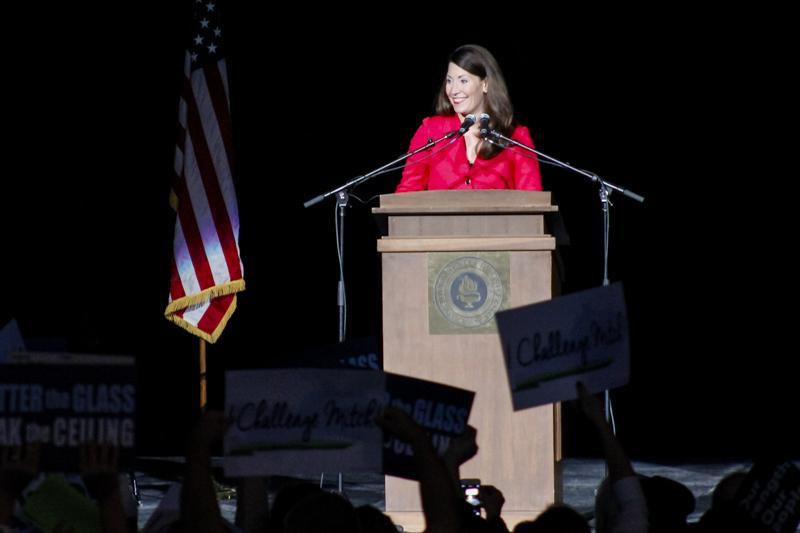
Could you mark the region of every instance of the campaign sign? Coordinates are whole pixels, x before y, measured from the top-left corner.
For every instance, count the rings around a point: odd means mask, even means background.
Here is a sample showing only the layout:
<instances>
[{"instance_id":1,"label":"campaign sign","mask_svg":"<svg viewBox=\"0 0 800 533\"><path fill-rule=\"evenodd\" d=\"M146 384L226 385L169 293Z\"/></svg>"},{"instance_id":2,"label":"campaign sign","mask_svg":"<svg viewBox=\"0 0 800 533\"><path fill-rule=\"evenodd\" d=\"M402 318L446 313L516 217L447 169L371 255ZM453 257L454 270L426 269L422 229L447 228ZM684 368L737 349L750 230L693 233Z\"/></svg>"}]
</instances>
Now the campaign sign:
<instances>
[{"instance_id":1,"label":"campaign sign","mask_svg":"<svg viewBox=\"0 0 800 533\"><path fill-rule=\"evenodd\" d=\"M630 354L628 322L622 287L619 282L608 286L583 291L540 303L498 312L496 318L505 357L514 410L577 398L575 383L581 380L591 393L617 387L628 383Z\"/></svg>"},{"instance_id":2,"label":"campaign sign","mask_svg":"<svg viewBox=\"0 0 800 533\"><path fill-rule=\"evenodd\" d=\"M779 533L794 533L800 521L800 468L791 462L763 461L765 462L755 462L737 493L738 509L745 514L760 531Z\"/></svg>"},{"instance_id":3,"label":"campaign sign","mask_svg":"<svg viewBox=\"0 0 800 533\"><path fill-rule=\"evenodd\" d=\"M440 455L447 449L452 438L462 434L467 425L475 393L467 390L405 376L386 373L386 390L387 404L403 410L428 432L435 450ZM386 435L384 443L383 458L383 470L385 474L414 480L419 479L414 463L411 446L391 435Z\"/></svg>"},{"instance_id":4,"label":"campaign sign","mask_svg":"<svg viewBox=\"0 0 800 533\"><path fill-rule=\"evenodd\" d=\"M227 476L284 475L313 475L325 471L380 472L382 432L374 423L374 419L382 410L384 402L384 377L382 373L359 370L294 368L232 371L226 372L226 415L231 422L224 439L224 469Z\"/></svg>"},{"instance_id":5,"label":"campaign sign","mask_svg":"<svg viewBox=\"0 0 800 533\"><path fill-rule=\"evenodd\" d=\"M348 367L375 370L382 370L382 364L381 349L377 337L368 337L351 339L335 344L318 347L304 348L300 354L290 354L282 359L290 364L279 364L273 366L309 367L320 368L335 368Z\"/></svg>"},{"instance_id":6,"label":"campaign sign","mask_svg":"<svg viewBox=\"0 0 800 533\"><path fill-rule=\"evenodd\" d=\"M446 449L451 438L462 433L468 420L475 393L436 383L377 371L296 368L226 371L226 413L229 423L224 440L224 468L227 476L286 475L317 475L325 471L385 473L416 480L410 445L384 433L373 421L389 404L407 412L430 433L433 444L440 453Z\"/></svg>"},{"instance_id":7,"label":"campaign sign","mask_svg":"<svg viewBox=\"0 0 800 533\"><path fill-rule=\"evenodd\" d=\"M136 401L135 366L131 364L97 365L30 364L1 364L0 369L0 447L21 447L35 442L43 445L40 463L43 470L78 471L79 447L85 444L107 444L119 448L119 465L124 466L131 465L135 456L135 415Z\"/></svg>"}]
</instances>

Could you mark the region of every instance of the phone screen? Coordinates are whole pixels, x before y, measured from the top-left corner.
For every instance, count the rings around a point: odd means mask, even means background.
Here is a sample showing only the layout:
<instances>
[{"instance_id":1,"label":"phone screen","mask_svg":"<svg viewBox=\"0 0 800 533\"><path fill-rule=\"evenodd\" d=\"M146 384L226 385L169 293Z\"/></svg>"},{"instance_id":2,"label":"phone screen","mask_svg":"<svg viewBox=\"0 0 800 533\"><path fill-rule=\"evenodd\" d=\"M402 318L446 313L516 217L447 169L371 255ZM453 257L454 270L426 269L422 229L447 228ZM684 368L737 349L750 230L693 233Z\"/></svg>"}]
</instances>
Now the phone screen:
<instances>
[{"instance_id":1,"label":"phone screen","mask_svg":"<svg viewBox=\"0 0 800 533\"><path fill-rule=\"evenodd\" d=\"M473 512L478 515L480 515L480 501L478 497L480 488L480 480L476 479L461 479L461 485L466 501L474 507Z\"/></svg>"}]
</instances>

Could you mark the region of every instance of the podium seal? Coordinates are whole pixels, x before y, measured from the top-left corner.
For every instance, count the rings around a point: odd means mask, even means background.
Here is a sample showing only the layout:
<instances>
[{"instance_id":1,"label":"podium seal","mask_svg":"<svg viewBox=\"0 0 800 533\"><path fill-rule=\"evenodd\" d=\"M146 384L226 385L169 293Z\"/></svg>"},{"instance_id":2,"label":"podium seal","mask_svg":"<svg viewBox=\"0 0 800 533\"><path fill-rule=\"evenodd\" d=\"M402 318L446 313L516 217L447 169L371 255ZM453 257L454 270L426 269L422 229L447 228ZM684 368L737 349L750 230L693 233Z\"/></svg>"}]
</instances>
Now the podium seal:
<instances>
[{"instance_id":1,"label":"podium seal","mask_svg":"<svg viewBox=\"0 0 800 533\"><path fill-rule=\"evenodd\" d=\"M497 271L489 262L477 257L461 257L447 263L439 272L434 282L434 302L441 315L451 323L464 328L473 328L483 326L493 319L495 313L503 303L504 290L501 278Z\"/></svg>"}]
</instances>

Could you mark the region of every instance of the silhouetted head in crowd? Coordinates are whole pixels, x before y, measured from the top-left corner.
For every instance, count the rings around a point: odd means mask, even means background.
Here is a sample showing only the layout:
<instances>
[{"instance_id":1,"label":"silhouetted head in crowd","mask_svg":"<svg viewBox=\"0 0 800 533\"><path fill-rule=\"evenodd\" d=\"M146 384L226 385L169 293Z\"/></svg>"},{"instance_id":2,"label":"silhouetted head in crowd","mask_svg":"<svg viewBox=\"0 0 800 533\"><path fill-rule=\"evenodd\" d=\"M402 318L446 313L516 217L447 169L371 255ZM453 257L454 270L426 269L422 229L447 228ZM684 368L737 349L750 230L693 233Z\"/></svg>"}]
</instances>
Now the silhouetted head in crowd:
<instances>
[{"instance_id":1,"label":"silhouetted head in crowd","mask_svg":"<svg viewBox=\"0 0 800 533\"><path fill-rule=\"evenodd\" d=\"M389 517L374 507L367 505L356 508L356 513L358 517L362 533L397 533L397 528Z\"/></svg>"},{"instance_id":2,"label":"silhouetted head in crowd","mask_svg":"<svg viewBox=\"0 0 800 533\"><path fill-rule=\"evenodd\" d=\"M738 471L724 476L718 483L713 492L711 506L713 508L718 508L726 505L735 502L737 494L747 475L747 472Z\"/></svg>"},{"instance_id":3,"label":"silhouetted head in crowd","mask_svg":"<svg viewBox=\"0 0 800 533\"><path fill-rule=\"evenodd\" d=\"M571 507L564 505L555 504L550 506L533 521L528 521L520 523L514 528L514 533L592 533L587 521L583 516Z\"/></svg>"},{"instance_id":4,"label":"silhouetted head in crowd","mask_svg":"<svg viewBox=\"0 0 800 533\"><path fill-rule=\"evenodd\" d=\"M285 486L279 490L275 497L270 514L270 532L279 533L283 531L283 522L285 517L296 504L307 497L324 492L317 485L305 482L297 482Z\"/></svg>"},{"instance_id":5,"label":"silhouetted head in crowd","mask_svg":"<svg viewBox=\"0 0 800 533\"><path fill-rule=\"evenodd\" d=\"M651 533L679 531L686 526L688 517L695 509L695 498L691 491L683 484L668 478L660 476L639 476L647 504L649 521Z\"/></svg>"},{"instance_id":6,"label":"silhouetted head in crowd","mask_svg":"<svg viewBox=\"0 0 800 533\"><path fill-rule=\"evenodd\" d=\"M356 511L350 502L340 495L323 491L308 495L293 506L286 515L283 521L284 533L362 533Z\"/></svg>"},{"instance_id":7,"label":"silhouetted head in crowd","mask_svg":"<svg viewBox=\"0 0 800 533\"><path fill-rule=\"evenodd\" d=\"M649 476L637 475L646 501L648 521L650 526L650 533L672 532L681 531L686 528L688 516L695 510L695 497L686 486L676 481L660 476ZM596 497L595 508L595 516L597 532L602 533L610 530L616 522L621 508L615 498L611 487L606 479L601 484Z\"/></svg>"}]
</instances>

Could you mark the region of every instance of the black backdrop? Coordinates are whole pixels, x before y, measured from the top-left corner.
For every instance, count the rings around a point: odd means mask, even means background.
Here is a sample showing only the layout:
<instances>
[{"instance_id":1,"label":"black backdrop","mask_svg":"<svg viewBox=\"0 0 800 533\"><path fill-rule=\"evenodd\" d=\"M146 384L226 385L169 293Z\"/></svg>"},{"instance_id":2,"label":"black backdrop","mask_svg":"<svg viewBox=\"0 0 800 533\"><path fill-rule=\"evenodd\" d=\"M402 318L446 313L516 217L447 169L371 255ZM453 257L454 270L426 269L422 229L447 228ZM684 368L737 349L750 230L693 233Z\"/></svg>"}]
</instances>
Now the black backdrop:
<instances>
[{"instance_id":1,"label":"black backdrop","mask_svg":"<svg viewBox=\"0 0 800 533\"><path fill-rule=\"evenodd\" d=\"M612 281L624 281L633 331L632 384L614 393L620 434L635 455L673 458L750 456L768 449L800 450L792 431L797 411L794 334L793 212L784 86L786 41L778 13L743 14L562 12L540 6L533 17L507 11L415 12L377 14L290 5L281 17L265 6L235 6L225 11L243 257L248 288L220 341L209 349L210 402L221 405L223 369L265 365L291 350L337 341L335 209L329 201L304 210L303 201L400 156L422 117L428 115L451 49L471 41L492 49L504 69L519 119L531 129L537 148L646 196L644 205L613 195L610 268ZM3 321L15 316L33 345L137 355L140 366L141 453L176 453L196 410L197 340L164 320L173 220L167 202L189 2L170 6L143 6L142 11L107 11L17 12L9 70L6 176L3 180L5 233ZM567 292L595 286L602 281L601 214L596 187L581 176L543 166L544 183L561 209L572 243L564 251ZM368 206L354 201L348 211L345 254L349 305L348 338L380 333L380 266L374 243L377 231ZM567 410L565 434L568 455L596 452L580 423ZM362 200L394 190L398 173L378 177L355 191Z\"/></svg>"}]
</instances>

